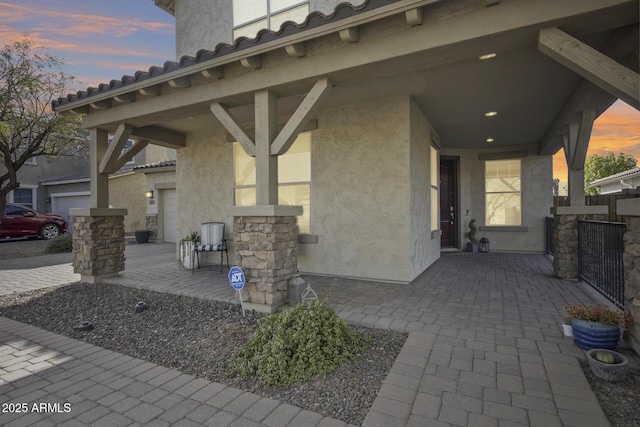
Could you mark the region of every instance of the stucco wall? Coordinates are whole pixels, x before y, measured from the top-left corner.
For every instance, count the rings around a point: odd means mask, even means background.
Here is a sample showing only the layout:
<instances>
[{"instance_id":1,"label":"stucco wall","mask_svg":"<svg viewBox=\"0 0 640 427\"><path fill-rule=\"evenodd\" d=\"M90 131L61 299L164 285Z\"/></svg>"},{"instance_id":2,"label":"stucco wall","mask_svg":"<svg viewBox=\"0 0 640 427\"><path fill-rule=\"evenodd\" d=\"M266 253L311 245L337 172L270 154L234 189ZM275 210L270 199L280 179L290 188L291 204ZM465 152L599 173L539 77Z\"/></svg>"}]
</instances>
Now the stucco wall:
<instances>
[{"instance_id":1,"label":"stucco wall","mask_svg":"<svg viewBox=\"0 0 640 427\"><path fill-rule=\"evenodd\" d=\"M410 195L411 199L410 204L411 231L410 240L411 280L417 277L430 265L437 260L440 254L440 235L436 232L432 239L431 227L430 172L432 139L437 141L437 136L421 110L414 102L410 100L410 174L411 178Z\"/></svg>"},{"instance_id":2,"label":"stucco wall","mask_svg":"<svg viewBox=\"0 0 640 427\"><path fill-rule=\"evenodd\" d=\"M124 219L125 233L132 233L138 229L144 229L146 225L145 217L146 213L146 200L145 193L147 188L145 175L140 173L127 173L123 174L109 177L109 205L113 208L126 208L128 212Z\"/></svg>"},{"instance_id":3,"label":"stucco wall","mask_svg":"<svg viewBox=\"0 0 640 427\"><path fill-rule=\"evenodd\" d=\"M318 117L318 128L312 134L312 193L311 232L318 236L318 244L301 244L299 260L300 269L305 272L353 277L403 281L411 280L409 235L410 231L409 207L410 203L409 180L409 102L407 97L398 98L327 110Z\"/></svg>"},{"instance_id":4,"label":"stucco wall","mask_svg":"<svg viewBox=\"0 0 640 427\"><path fill-rule=\"evenodd\" d=\"M193 231L200 231L201 224L205 222L220 221L225 222L225 234L229 243L229 256L231 264L235 264L235 255L233 241L233 217L230 212L233 204L233 187L232 144L226 141L226 133L220 128L187 134L187 147L177 151L176 187L179 210L178 236L184 236ZM183 168L179 165L188 165Z\"/></svg>"},{"instance_id":5,"label":"stucco wall","mask_svg":"<svg viewBox=\"0 0 640 427\"><path fill-rule=\"evenodd\" d=\"M552 182L552 160L550 156L536 156L535 146L525 147L520 146L516 148L503 147L481 150L457 150L443 149L441 155L456 156L460 158L460 177L461 199L460 213L462 220L458 233L468 232L468 224L471 219L476 219L477 227L485 226L484 185L484 161L479 160L479 155L514 150L520 151L528 149L530 154L522 159L522 208L523 220L522 225L528 230L514 231L479 230L477 235L478 239L486 235L490 242L491 251L545 253L545 227L544 218L550 215L550 209L553 205ZM466 245L466 239L461 238L462 245Z\"/></svg>"}]
</instances>

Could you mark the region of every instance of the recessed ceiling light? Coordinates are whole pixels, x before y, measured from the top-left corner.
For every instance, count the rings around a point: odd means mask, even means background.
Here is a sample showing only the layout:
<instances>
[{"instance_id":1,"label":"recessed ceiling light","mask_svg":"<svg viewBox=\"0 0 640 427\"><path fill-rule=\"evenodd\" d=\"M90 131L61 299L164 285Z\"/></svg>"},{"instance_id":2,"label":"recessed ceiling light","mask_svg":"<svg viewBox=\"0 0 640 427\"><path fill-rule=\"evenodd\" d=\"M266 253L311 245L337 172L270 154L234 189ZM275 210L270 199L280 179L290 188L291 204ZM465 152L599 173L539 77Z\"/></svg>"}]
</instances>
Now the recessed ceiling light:
<instances>
[{"instance_id":1,"label":"recessed ceiling light","mask_svg":"<svg viewBox=\"0 0 640 427\"><path fill-rule=\"evenodd\" d=\"M481 60L485 60L493 58L497 56L497 54L495 53L491 53L487 54L479 56L480 61Z\"/></svg>"},{"instance_id":2,"label":"recessed ceiling light","mask_svg":"<svg viewBox=\"0 0 640 427\"><path fill-rule=\"evenodd\" d=\"M489 137L489 138L486 139L487 144L488 143L490 143L494 142L494 138Z\"/></svg>"},{"instance_id":3,"label":"recessed ceiling light","mask_svg":"<svg viewBox=\"0 0 640 427\"><path fill-rule=\"evenodd\" d=\"M497 115L498 113L495 111L490 111L484 114L486 115L484 116L488 117L492 117Z\"/></svg>"}]
</instances>

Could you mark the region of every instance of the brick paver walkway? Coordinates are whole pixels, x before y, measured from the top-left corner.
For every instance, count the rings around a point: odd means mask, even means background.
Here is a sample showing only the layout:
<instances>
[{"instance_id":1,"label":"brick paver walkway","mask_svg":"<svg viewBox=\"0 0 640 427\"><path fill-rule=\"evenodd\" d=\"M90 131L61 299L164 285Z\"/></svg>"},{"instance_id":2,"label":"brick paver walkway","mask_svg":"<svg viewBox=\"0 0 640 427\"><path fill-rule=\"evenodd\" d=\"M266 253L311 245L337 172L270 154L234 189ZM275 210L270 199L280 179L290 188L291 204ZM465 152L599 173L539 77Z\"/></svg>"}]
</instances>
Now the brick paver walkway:
<instances>
[{"instance_id":1,"label":"brick paver walkway","mask_svg":"<svg viewBox=\"0 0 640 427\"><path fill-rule=\"evenodd\" d=\"M368 426L577 426L584 427L609 425L577 361L583 354L570 339L562 337L556 310L569 302L594 302L597 298L580 284L553 278L550 260L543 255L489 254L444 256L412 284L405 285L305 276L322 298L331 292L330 303L351 324L408 332L409 336L364 422ZM339 422L299 408L193 377L0 317L1 342L0 353L0 401L5 402L72 403L72 412L57 414L0 414L0 424L17 425L91 424L118 425L261 425L278 426L345 425ZM206 268L194 274L177 266L173 244L127 246L127 272L109 281L123 285L232 302L235 295L224 274ZM30 277L35 286L53 285L50 274L37 268L32 270L11 270L9 274ZM8 261L0 261L0 284L4 279ZM52 266L68 273L70 265Z\"/></svg>"}]
</instances>

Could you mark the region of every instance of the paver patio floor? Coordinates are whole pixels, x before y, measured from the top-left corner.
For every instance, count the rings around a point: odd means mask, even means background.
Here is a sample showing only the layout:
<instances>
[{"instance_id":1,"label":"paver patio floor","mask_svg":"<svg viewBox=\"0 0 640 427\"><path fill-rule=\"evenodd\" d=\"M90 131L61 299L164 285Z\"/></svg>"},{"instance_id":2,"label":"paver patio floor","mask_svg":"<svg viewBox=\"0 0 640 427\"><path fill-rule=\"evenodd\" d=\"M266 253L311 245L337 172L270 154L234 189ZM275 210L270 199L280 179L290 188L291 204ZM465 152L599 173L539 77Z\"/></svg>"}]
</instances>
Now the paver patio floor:
<instances>
[{"instance_id":1,"label":"paver patio floor","mask_svg":"<svg viewBox=\"0 0 640 427\"><path fill-rule=\"evenodd\" d=\"M557 310L569 302L592 303L602 301L582 284L554 278L550 259L543 255L489 253L472 255L445 255L412 283L404 285L303 275L322 299L330 293L329 304L351 324L408 332L409 336L364 422L367 426L518 426L605 426L609 425L579 365L583 352L561 333ZM61 398L53 384L39 384L48 378L36 374L39 363L50 343L63 342L52 357L72 363L72 367L56 374L71 387L89 386L72 395L94 413L103 412L116 423L168 422L176 408L152 399L146 399L110 386L115 380L102 379L100 375L128 375L116 371L118 364L103 365L119 355L113 352L96 359L84 360L105 350L1 318L4 332L0 352L0 385L2 403L29 394L31 399ZM231 302L237 302L226 275L209 268L192 271L178 267L173 244L127 246L127 271L108 281L128 286ZM208 401L189 403L198 407L201 414L210 414L211 425L225 425L218 414L231 425L340 425L339 422L281 403L260 420L245 416L259 410L248 404L242 413L230 412L211 395ZM14 269L5 261L0 261L0 276L29 282L31 287L51 286L51 273L46 267ZM193 398L176 389L139 385L147 393L181 403ZM124 399L147 414L148 421L131 418L136 411L119 411L117 403ZM89 361L100 373L95 376L80 375L88 369L78 367ZM184 384L195 382L210 391L223 385L212 385L203 380L190 378ZM143 373L133 370L135 382L149 385ZM68 275L69 264L62 264L49 267ZM67 419L81 424L91 417L78 415ZM46 422L56 418L28 414L35 420ZM185 416L174 421L197 423L185 411ZM267 405L258 397L246 397L257 405ZM28 418L13 415L12 419L21 425ZM149 371L160 368L139 360ZM25 351L32 345L41 348L37 353Z\"/></svg>"}]
</instances>

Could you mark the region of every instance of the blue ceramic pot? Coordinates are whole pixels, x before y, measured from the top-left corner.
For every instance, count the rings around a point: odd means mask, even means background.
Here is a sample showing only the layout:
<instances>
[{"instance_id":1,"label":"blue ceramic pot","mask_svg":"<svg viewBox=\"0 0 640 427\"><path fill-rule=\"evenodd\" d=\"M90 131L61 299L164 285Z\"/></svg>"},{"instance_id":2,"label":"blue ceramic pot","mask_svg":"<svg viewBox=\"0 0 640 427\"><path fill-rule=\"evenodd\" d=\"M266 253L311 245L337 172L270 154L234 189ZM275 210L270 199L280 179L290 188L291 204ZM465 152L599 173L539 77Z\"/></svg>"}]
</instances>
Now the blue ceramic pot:
<instances>
[{"instance_id":1,"label":"blue ceramic pot","mask_svg":"<svg viewBox=\"0 0 640 427\"><path fill-rule=\"evenodd\" d=\"M620 336L620 330L618 325L586 321L574 318L572 321L572 329L575 337L574 341L577 346L584 350L590 350L595 348L606 349L616 349Z\"/></svg>"}]
</instances>

